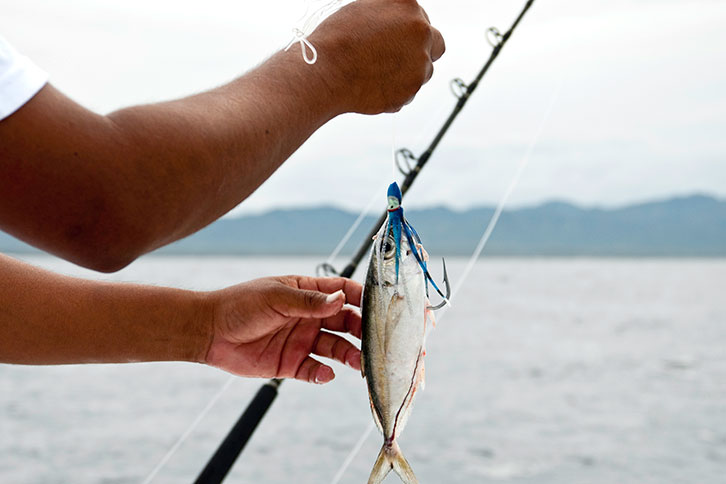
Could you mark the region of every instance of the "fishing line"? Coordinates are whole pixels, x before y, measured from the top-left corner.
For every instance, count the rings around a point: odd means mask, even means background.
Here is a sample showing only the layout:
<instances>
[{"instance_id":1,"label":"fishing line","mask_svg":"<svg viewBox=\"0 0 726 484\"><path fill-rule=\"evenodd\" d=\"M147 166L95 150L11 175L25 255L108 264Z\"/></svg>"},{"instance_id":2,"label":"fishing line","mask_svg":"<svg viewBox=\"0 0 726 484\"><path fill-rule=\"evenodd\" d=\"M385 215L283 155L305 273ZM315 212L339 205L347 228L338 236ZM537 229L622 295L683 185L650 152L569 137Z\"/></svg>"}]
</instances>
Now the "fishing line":
<instances>
[{"instance_id":1,"label":"fishing line","mask_svg":"<svg viewBox=\"0 0 726 484\"><path fill-rule=\"evenodd\" d=\"M382 182L379 189L375 190L368 203L348 230L323 265L317 269L330 268L342 250L352 237L363 221L371 212L375 204L379 201L381 197L380 193L385 191L391 181L387 176ZM397 166L395 162L395 154L397 150L396 146L396 119L394 115L391 118L391 150L393 158L392 168L393 174L392 174L394 180L398 174Z\"/></svg>"},{"instance_id":2,"label":"fishing line","mask_svg":"<svg viewBox=\"0 0 726 484\"><path fill-rule=\"evenodd\" d=\"M386 177L378 190L375 190L375 192L364 209L360 213L358 217L354 222L325 262L322 267L326 266L331 267L333 263L345 246L350 240L363 221L371 212L373 208L380 199L381 197L380 192L384 191L390 183L389 179Z\"/></svg>"},{"instance_id":3,"label":"fishing line","mask_svg":"<svg viewBox=\"0 0 726 484\"><path fill-rule=\"evenodd\" d=\"M181 446L190 436L196 428L212 409L232 384L237 377L231 375L217 393L207 404L194 420L168 451L142 483L143 484L148 484L152 482L160 471L175 454Z\"/></svg>"},{"instance_id":4,"label":"fishing line","mask_svg":"<svg viewBox=\"0 0 726 484\"><path fill-rule=\"evenodd\" d=\"M375 426L372 420L369 420L369 424L346 458L339 470L331 482L331 484L338 484L353 461L362 448L365 443L374 429Z\"/></svg>"},{"instance_id":5,"label":"fishing line","mask_svg":"<svg viewBox=\"0 0 726 484\"><path fill-rule=\"evenodd\" d=\"M342 0L332 0L323 5L316 10L310 13L310 5L308 11L303 17L304 21L301 27L292 28L294 36L283 51L288 51L295 43L299 43L302 51L302 56L306 63L311 65L316 63L318 58L318 52L316 47L307 39L323 21L342 7L348 1Z\"/></svg>"},{"instance_id":6,"label":"fishing line","mask_svg":"<svg viewBox=\"0 0 726 484\"><path fill-rule=\"evenodd\" d=\"M393 115L391 125L391 147L393 159L391 175L381 179L380 188L374 191L374 193L367 204L342 238L331 254L325 261L316 268L316 272L318 276L322 276L339 275L333 265L334 261L340 254L367 216L370 215L374 207L381 198L381 192L385 193L392 180L396 180L400 175L400 170L398 158L401 150L398 148L397 139L398 132L397 129L397 117ZM439 122L444 112L451 109L446 105L441 105L437 110L435 114L431 116L427 116L427 122L422 129L418 130L417 139L413 145L418 146L428 134L433 125Z\"/></svg>"},{"instance_id":7,"label":"fishing line","mask_svg":"<svg viewBox=\"0 0 726 484\"><path fill-rule=\"evenodd\" d=\"M559 98L563 81L560 81L553 91L548 107L528 148L520 162L517 170L514 176L497 206L495 211L466 268L459 281L455 286L452 297L461 289L491 237L498 223L506 205L511 195L520 181L522 176L529 164L535 148L538 143Z\"/></svg>"},{"instance_id":8,"label":"fishing line","mask_svg":"<svg viewBox=\"0 0 726 484\"><path fill-rule=\"evenodd\" d=\"M391 180L396 180L398 175L398 170L396 160L397 147L396 138L396 116L392 114L391 119L391 170L392 168L391 176Z\"/></svg>"},{"instance_id":9,"label":"fishing line","mask_svg":"<svg viewBox=\"0 0 726 484\"><path fill-rule=\"evenodd\" d=\"M500 200L495 211L482 236L463 274L459 279L451 296L450 302L463 286L484 249L488 243L500 219L506 205L511 195L521 180L523 174L528 166L535 148L548 122L561 91L562 80L554 89L548 106L535 134L518 166L516 172ZM341 479L371 434L374 427L373 421L369 421L368 425L341 466L330 484L338 484ZM437 323L441 322L451 306L447 306L437 318Z\"/></svg>"},{"instance_id":10,"label":"fishing line","mask_svg":"<svg viewBox=\"0 0 726 484\"><path fill-rule=\"evenodd\" d=\"M392 172L389 179L389 176L383 177L378 189L374 190L373 194L369 201L337 245L333 251L323 264L319 265L316 271L319 276L337 274L333 269L333 262L340 254L365 219L372 211L374 207L381 198L381 192L385 193L392 180L396 180L400 175L397 160L398 147L397 140L397 118L394 114L391 118L391 142L392 164ZM436 115L428 117L428 123L425 128L419 131L419 138L417 143L421 141L431 125L437 122L441 115L449 107L444 105L438 108Z\"/></svg>"}]
</instances>

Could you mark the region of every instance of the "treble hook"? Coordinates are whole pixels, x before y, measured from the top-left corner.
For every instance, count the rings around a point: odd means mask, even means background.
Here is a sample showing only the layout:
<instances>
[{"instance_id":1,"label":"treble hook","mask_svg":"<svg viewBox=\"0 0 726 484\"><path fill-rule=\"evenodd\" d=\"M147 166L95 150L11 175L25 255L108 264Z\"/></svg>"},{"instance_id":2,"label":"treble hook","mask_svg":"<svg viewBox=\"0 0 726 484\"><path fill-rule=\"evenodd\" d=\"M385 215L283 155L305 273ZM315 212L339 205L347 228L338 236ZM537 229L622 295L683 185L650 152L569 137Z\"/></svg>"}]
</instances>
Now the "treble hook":
<instances>
[{"instance_id":1,"label":"treble hook","mask_svg":"<svg viewBox=\"0 0 726 484\"><path fill-rule=\"evenodd\" d=\"M441 309L445 306L450 305L449 301L451 297L451 287L446 267L445 259L442 258L444 277L444 283L446 287L446 295L444 300L439 305L435 306L429 306L428 309L434 311Z\"/></svg>"}]
</instances>

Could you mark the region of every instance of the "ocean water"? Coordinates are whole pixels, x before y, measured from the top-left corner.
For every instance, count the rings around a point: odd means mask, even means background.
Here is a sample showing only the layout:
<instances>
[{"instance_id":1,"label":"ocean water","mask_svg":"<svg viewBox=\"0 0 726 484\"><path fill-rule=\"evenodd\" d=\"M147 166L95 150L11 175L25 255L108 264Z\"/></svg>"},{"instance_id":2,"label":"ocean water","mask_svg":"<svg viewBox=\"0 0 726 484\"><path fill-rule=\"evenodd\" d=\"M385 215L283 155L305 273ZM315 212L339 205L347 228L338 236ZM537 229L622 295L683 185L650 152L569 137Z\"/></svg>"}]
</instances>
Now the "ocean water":
<instances>
[{"instance_id":1,"label":"ocean water","mask_svg":"<svg viewBox=\"0 0 726 484\"><path fill-rule=\"evenodd\" d=\"M400 445L422 483L630 484L726 483L726 260L514 259L482 259L428 340L427 389L420 394ZM140 483L228 378L220 371L193 364L161 363L128 365L44 367L0 366L0 483ZM354 371L336 365L337 380L323 387L288 381L228 479L231 483L329 483L371 419L364 381ZM144 258L120 273L103 277L50 258L33 257L28 262L62 272L87 277L150 283L207 290L266 275L291 273L312 274L317 258ZM262 382L239 378L153 482L191 483ZM375 431L362 447L341 482L365 483L382 441ZM449 260L449 272L455 284L467 261ZM385 482L400 482L393 474Z\"/></svg>"}]
</instances>

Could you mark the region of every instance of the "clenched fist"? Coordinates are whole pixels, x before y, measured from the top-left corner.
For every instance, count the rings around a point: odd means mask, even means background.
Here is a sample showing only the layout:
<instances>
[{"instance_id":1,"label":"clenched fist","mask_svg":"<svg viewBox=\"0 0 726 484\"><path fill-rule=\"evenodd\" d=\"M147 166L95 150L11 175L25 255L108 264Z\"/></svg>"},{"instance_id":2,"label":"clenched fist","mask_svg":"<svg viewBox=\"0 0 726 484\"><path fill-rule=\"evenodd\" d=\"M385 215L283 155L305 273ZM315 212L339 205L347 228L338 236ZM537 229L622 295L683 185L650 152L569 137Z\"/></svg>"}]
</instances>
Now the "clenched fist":
<instances>
[{"instance_id":1,"label":"clenched fist","mask_svg":"<svg viewBox=\"0 0 726 484\"><path fill-rule=\"evenodd\" d=\"M444 40L440 32L432 26L426 13L415 0L359 0L346 6L324 21L309 38L321 54L315 67L321 71L334 96L341 99L341 111L368 114L398 111L414 97L424 83L430 79L433 73L433 63L441 57L445 50Z\"/></svg>"}]
</instances>

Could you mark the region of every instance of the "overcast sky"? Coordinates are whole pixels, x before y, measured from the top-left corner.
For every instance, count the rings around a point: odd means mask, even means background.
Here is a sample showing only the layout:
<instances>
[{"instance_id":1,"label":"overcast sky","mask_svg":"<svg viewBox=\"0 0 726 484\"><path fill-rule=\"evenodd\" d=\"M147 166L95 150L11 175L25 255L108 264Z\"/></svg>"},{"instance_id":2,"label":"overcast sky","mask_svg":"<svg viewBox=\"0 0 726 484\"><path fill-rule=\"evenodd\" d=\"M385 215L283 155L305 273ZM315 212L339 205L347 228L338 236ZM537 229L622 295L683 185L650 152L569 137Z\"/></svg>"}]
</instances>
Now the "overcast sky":
<instances>
[{"instance_id":1,"label":"overcast sky","mask_svg":"<svg viewBox=\"0 0 726 484\"><path fill-rule=\"evenodd\" d=\"M460 208L497 202L533 137L558 86L560 90L529 167L511 199L514 206L560 198L585 205L608 206L698 192L726 197L726 8L726 0L538 0L408 196L407 206L446 204ZM0 34L50 73L51 82L85 106L103 112L138 103L170 99L218 85L255 66L289 40L291 29L307 8L304 0L241 1L237 0L107 0L0 0ZM397 116L341 116L322 129L243 205L240 213L281 206L336 204L360 210L392 175L392 145L421 152L455 103L447 84L455 77L471 80L491 52L483 34L490 25L506 30L524 3L516 0L430 0L421 2L447 40L448 53L436 66L436 74L413 103Z\"/></svg>"}]
</instances>

